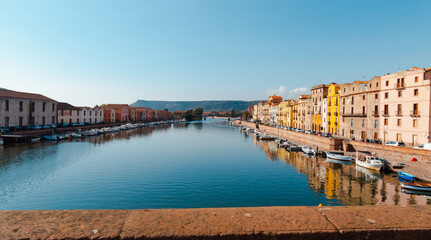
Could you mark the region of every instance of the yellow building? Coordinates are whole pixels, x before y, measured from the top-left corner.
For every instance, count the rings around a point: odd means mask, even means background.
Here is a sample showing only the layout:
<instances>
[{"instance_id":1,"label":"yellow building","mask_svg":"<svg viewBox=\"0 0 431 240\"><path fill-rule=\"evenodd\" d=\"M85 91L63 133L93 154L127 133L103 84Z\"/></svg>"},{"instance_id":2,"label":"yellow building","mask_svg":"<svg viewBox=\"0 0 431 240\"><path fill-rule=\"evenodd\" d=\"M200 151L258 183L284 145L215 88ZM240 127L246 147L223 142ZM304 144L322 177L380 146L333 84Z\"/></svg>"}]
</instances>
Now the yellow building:
<instances>
[{"instance_id":1,"label":"yellow building","mask_svg":"<svg viewBox=\"0 0 431 240\"><path fill-rule=\"evenodd\" d=\"M328 123L327 127L328 131L329 132L334 135L338 135L339 133L339 111L340 95L340 91L341 85L332 83L329 87L328 90L328 96L327 94L328 102Z\"/></svg>"},{"instance_id":2,"label":"yellow building","mask_svg":"<svg viewBox=\"0 0 431 240\"><path fill-rule=\"evenodd\" d=\"M322 103L324 98L327 98L328 88L330 86L323 84L315 86L311 88L311 98L312 102L311 107L311 128L313 131L320 132L323 130L322 121Z\"/></svg>"},{"instance_id":3,"label":"yellow building","mask_svg":"<svg viewBox=\"0 0 431 240\"><path fill-rule=\"evenodd\" d=\"M294 100L289 100L281 102L278 106L278 115L279 113L278 120L278 125L290 127L292 127L293 123L293 111L292 111Z\"/></svg>"}]
</instances>

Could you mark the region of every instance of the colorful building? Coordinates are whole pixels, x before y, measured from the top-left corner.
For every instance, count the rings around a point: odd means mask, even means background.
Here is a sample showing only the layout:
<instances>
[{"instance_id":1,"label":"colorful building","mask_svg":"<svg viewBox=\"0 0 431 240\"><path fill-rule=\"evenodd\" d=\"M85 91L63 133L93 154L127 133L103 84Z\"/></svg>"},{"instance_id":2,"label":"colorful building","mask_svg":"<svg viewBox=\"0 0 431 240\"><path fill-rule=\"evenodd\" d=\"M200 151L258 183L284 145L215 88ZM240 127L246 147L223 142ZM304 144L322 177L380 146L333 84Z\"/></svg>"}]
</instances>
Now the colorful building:
<instances>
[{"instance_id":1,"label":"colorful building","mask_svg":"<svg viewBox=\"0 0 431 240\"><path fill-rule=\"evenodd\" d=\"M341 85L339 84L332 83L329 85L327 99L328 103L327 120L327 128L326 132L328 132L334 135L338 135L339 133L339 112L340 106L339 108L340 98L340 89Z\"/></svg>"}]
</instances>

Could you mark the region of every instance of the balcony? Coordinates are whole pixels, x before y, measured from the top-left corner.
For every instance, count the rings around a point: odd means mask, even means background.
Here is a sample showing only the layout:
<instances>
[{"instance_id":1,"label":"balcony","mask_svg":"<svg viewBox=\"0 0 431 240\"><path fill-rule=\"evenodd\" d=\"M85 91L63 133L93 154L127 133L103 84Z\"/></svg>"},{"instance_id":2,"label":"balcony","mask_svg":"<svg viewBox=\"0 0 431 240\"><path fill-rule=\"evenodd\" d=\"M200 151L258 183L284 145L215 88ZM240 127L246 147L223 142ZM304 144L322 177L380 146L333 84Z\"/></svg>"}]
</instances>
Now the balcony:
<instances>
[{"instance_id":1,"label":"balcony","mask_svg":"<svg viewBox=\"0 0 431 240\"><path fill-rule=\"evenodd\" d=\"M396 83L398 84L394 84L394 88L397 89L405 89L405 84L403 83Z\"/></svg>"},{"instance_id":2,"label":"balcony","mask_svg":"<svg viewBox=\"0 0 431 240\"><path fill-rule=\"evenodd\" d=\"M342 117L365 117L368 115L365 113L353 113L349 114L347 112L346 114L342 114Z\"/></svg>"},{"instance_id":3,"label":"balcony","mask_svg":"<svg viewBox=\"0 0 431 240\"><path fill-rule=\"evenodd\" d=\"M410 116L413 117L420 117L420 112L417 110L411 110L410 112Z\"/></svg>"},{"instance_id":4,"label":"balcony","mask_svg":"<svg viewBox=\"0 0 431 240\"><path fill-rule=\"evenodd\" d=\"M396 116L403 116L402 112L403 111L400 110L396 111Z\"/></svg>"},{"instance_id":5,"label":"balcony","mask_svg":"<svg viewBox=\"0 0 431 240\"><path fill-rule=\"evenodd\" d=\"M338 116L338 112L334 112L334 116Z\"/></svg>"},{"instance_id":6,"label":"balcony","mask_svg":"<svg viewBox=\"0 0 431 240\"><path fill-rule=\"evenodd\" d=\"M328 111L327 116L331 116L331 112L329 112Z\"/></svg>"},{"instance_id":7,"label":"balcony","mask_svg":"<svg viewBox=\"0 0 431 240\"><path fill-rule=\"evenodd\" d=\"M373 111L372 114L374 117L378 117L379 115L378 111Z\"/></svg>"},{"instance_id":8,"label":"balcony","mask_svg":"<svg viewBox=\"0 0 431 240\"><path fill-rule=\"evenodd\" d=\"M382 116L385 117L389 117L389 115L388 111L384 111L383 109L382 114Z\"/></svg>"}]
</instances>

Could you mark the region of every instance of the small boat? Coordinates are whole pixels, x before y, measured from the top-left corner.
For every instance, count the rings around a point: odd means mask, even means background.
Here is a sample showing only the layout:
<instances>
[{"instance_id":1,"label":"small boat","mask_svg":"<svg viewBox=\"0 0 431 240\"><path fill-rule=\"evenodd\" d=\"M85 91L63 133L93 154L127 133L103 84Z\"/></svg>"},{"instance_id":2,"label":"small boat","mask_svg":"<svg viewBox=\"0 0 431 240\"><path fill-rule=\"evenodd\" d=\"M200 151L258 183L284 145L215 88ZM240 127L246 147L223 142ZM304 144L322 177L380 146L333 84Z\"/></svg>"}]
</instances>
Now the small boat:
<instances>
[{"instance_id":1,"label":"small boat","mask_svg":"<svg viewBox=\"0 0 431 240\"><path fill-rule=\"evenodd\" d=\"M290 143L286 142L282 142L278 144L278 147L281 148L288 148L286 147L290 146Z\"/></svg>"},{"instance_id":2,"label":"small boat","mask_svg":"<svg viewBox=\"0 0 431 240\"><path fill-rule=\"evenodd\" d=\"M401 162L395 162L392 164L392 168L397 169L403 169L406 165L405 163Z\"/></svg>"},{"instance_id":3,"label":"small boat","mask_svg":"<svg viewBox=\"0 0 431 240\"><path fill-rule=\"evenodd\" d=\"M384 164L383 163L379 158L373 155L368 155L364 158L362 159L357 157L356 161L356 165L366 168L371 169L376 171L380 171L380 170Z\"/></svg>"},{"instance_id":4,"label":"small boat","mask_svg":"<svg viewBox=\"0 0 431 240\"><path fill-rule=\"evenodd\" d=\"M312 148L308 146L305 145L301 147L301 148L303 152L309 155L313 155L315 154L315 150Z\"/></svg>"},{"instance_id":5,"label":"small boat","mask_svg":"<svg viewBox=\"0 0 431 240\"><path fill-rule=\"evenodd\" d=\"M414 175L403 172L398 172L399 179L400 178L404 180L411 181L413 181L415 177Z\"/></svg>"},{"instance_id":6,"label":"small boat","mask_svg":"<svg viewBox=\"0 0 431 240\"><path fill-rule=\"evenodd\" d=\"M3 139L0 137L0 145L1 147L4 143Z\"/></svg>"},{"instance_id":7,"label":"small boat","mask_svg":"<svg viewBox=\"0 0 431 240\"><path fill-rule=\"evenodd\" d=\"M412 190L404 188L401 188L401 192L404 193L414 195L420 195L431 196L431 192L427 191L420 191Z\"/></svg>"},{"instance_id":8,"label":"small boat","mask_svg":"<svg viewBox=\"0 0 431 240\"><path fill-rule=\"evenodd\" d=\"M328 158L323 162L329 163L340 164L340 166L343 165L350 165L353 163L350 161L342 161Z\"/></svg>"},{"instance_id":9,"label":"small boat","mask_svg":"<svg viewBox=\"0 0 431 240\"><path fill-rule=\"evenodd\" d=\"M58 135L46 135L45 137L44 135L44 140L51 141L58 141L59 140Z\"/></svg>"},{"instance_id":10,"label":"small boat","mask_svg":"<svg viewBox=\"0 0 431 240\"><path fill-rule=\"evenodd\" d=\"M431 183L416 183L402 182L401 185L402 188L415 191L424 191L431 192Z\"/></svg>"},{"instance_id":11,"label":"small boat","mask_svg":"<svg viewBox=\"0 0 431 240\"><path fill-rule=\"evenodd\" d=\"M39 137L31 137L29 141L32 143L40 142L41 140L41 138Z\"/></svg>"},{"instance_id":12,"label":"small boat","mask_svg":"<svg viewBox=\"0 0 431 240\"><path fill-rule=\"evenodd\" d=\"M268 135L263 135L262 137L261 135L259 139L262 140L269 140L270 141L275 139L276 138Z\"/></svg>"},{"instance_id":13,"label":"small boat","mask_svg":"<svg viewBox=\"0 0 431 240\"><path fill-rule=\"evenodd\" d=\"M290 144L292 145L289 145L286 149L291 152L297 152L302 150L302 148L294 144Z\"/></svg>"},{"instance_id":14,"label":"small boat","mask_svg":"<svg viewBox=\"0 0 431 240\"><path fill-rule=\"evenodd\" d=\"M340 152L339 154L337 151L337 153L326 151L324 151L326 155L327 158L341 161L351 161L352 159L352 157L350 156L346 156L342 153Z\"/></svg>"}]
</instances>

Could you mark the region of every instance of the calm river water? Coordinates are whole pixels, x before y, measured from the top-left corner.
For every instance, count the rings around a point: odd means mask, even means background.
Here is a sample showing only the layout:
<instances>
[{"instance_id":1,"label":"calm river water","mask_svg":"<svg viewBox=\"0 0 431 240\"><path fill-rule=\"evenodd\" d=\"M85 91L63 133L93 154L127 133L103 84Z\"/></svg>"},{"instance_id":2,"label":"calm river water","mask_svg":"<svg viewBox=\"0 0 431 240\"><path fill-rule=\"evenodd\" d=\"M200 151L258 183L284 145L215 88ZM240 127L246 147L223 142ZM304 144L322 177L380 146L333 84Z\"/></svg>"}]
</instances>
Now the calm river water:
<instances>
[{"instance_id":1,"label":"calm river water","mask_svg":"<svg viewBox=\"0 0 431 240\"><path fill-rule=\"evenodd\" d=\"M395 177L371 172L351 166L328 162L323 159L310 158L300 153L290 153L283 149L278 149L274 142L256 141L253 134L248 135L234 127L230 127L226 121L207 120L202 122L139 128L118 133L88 138L84 140L55 143L41 143L11 146L4 146L0 151L0 210L36 209L119 209L229 207L260 206L324 205L409 204L431 204L431 200L426 196L412 195L400 192L400 184Z\"/></svg>"}]
</instances>

